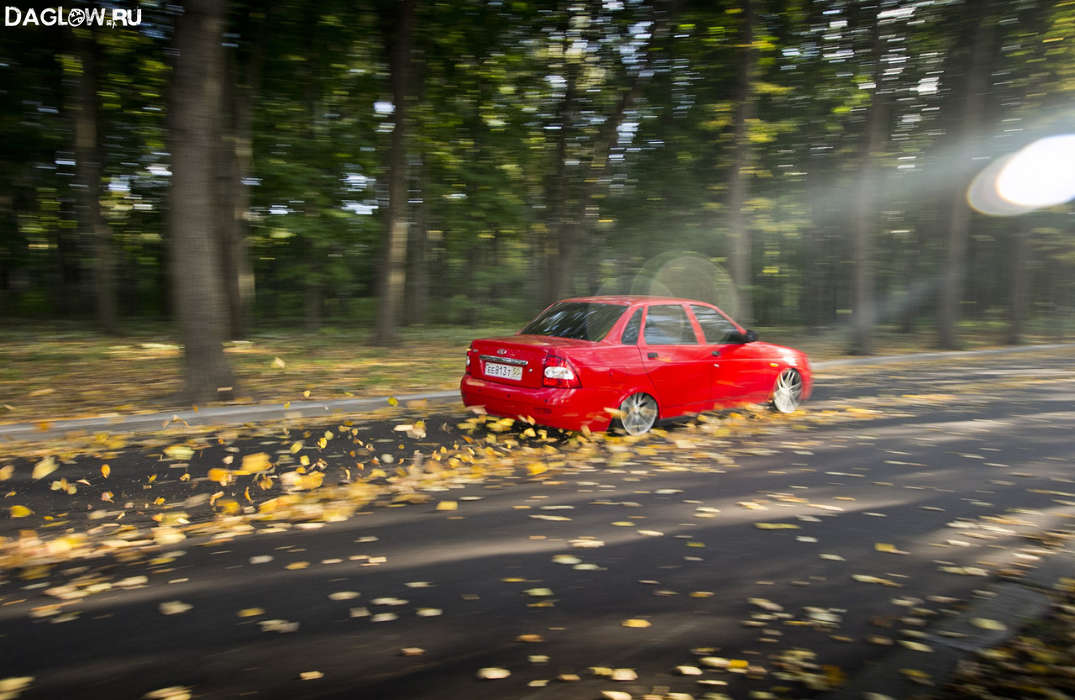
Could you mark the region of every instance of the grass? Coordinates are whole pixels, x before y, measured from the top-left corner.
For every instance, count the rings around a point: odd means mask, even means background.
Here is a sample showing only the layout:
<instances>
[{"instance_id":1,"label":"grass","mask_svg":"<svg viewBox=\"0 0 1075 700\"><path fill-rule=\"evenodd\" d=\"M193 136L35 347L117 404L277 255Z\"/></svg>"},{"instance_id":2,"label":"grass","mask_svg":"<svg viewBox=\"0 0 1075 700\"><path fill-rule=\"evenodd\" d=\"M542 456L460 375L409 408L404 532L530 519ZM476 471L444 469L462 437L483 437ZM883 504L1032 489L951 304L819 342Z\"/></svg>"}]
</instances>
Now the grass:
<instances>
[{"instance_id":1,"label":"grass","mask_svg":"<svg viewBox=\"0 0 1075 700\"><path fill-rule=\"evenodd\" d=\"M80 327L58 323L28 324L0 339L0 422L31 422L102 414L146 412L187 408L174 400L181 387L181 348L167 326L134 326L122 337L106 337ZM370 329L329 327L314 332L291 327L260 330L245 341L229 343L226 351L240 381L240 403L396 395L457 388L465 351L472 338L513 334L518 324L470 328L438 326L402 329L400 345L388 349L369 345ZM845 356L847 337L846 329L808 330L797 327L758 328L760 339L801 348L816 362ZM906 335L883 328L878 331L876 353L887 354L933 350L934 336L925 332ZM962 330L968 349L1002 345L1002 325L966 324ZM1027 338L1038 343L1056 340L1051 335Z\"/></svg>"}]
</instances>

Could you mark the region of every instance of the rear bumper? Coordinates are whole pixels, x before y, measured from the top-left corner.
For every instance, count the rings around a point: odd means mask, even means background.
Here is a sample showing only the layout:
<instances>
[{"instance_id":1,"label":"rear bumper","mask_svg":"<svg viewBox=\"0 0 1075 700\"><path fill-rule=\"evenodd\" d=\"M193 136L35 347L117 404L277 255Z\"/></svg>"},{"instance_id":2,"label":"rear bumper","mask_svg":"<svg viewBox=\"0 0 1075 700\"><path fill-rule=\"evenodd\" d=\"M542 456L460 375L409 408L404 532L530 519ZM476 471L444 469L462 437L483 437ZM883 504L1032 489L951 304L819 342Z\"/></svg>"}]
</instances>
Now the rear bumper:
<instances>
[{"instance_id":1,"label":"rear bumper","mask_svg":"<svg viewBox=\"0 0 1075 700\"><path fill-rule=\"evenodd\" d=\"M464 406L481 406L490 415L517 418L531 418L540 425L576 431L586 428L593 431L608 430L612 417L605 409L604 393L583 387L577 389L517 387L485 380L464 374L460 384L460 390Z\"/></svg>"}]
</instances>

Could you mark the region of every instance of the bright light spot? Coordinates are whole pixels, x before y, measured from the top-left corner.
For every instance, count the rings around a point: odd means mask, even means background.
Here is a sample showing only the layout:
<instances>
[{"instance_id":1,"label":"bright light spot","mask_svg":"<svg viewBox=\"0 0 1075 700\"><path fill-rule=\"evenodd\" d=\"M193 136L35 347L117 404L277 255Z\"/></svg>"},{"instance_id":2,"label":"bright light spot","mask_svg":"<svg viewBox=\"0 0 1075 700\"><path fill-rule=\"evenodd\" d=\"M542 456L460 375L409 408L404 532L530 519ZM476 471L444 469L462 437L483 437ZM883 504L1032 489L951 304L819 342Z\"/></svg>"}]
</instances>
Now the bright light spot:
<instances>
[{"instance_id":1,"label":"bright light spot","mask_svg":"<svg viewBox=\"0 0 1075 700\"><path fill-rule=\"evenodd\" d=\"M920 95L929 94L933 94L938 91L939 77L925 77L919 81L916 90Z\"/></svg>"},{"instance_id":2,"label":"bright light spot","mask_svg":"<svg viewBox=\"0 0 1075 700\"><path fill-rule=\"evenodd\" d=\"M915 7L896 8L882 11L876 17L881 20L890 19L905 19L914 15Z\"/></svg>"},{"instance_id":3,"label":"bright light spot","mask_svg":"<svg viewBox=\"0 0 1075 700\"><path fill-rule=\"evenodd\" d=\"M375 113L381 115L388 115L394 113L394 104L388 101L378 101L374 103Z\"/></svg>"},{"instance_id":4,"label":"bright light spot","mask_svg":"<svg viewBox=\"0 0 1075 700\"><path fill-rule=\"evenodd\" d=\"M1049 137L1035 142L1017 152L997 176L996 188L999 195L1012 204L1037 208L1055 206L1075 198L1075 134Z\"/></svg>"},{"instance_id":5,"label":"bright light spot","mask_svg":"<svg viewBox=\"0 0 1075 700\"><path fill-rule=\"evenodd\" d=\"M1017 152L994 161L975 178L967 192L968 203L979 212L992 216L1011 216L1024 214L1039 208L1054 206L1075 199L1075 133L1050 137L1037 141Z\"/></svg>"}]
</instances>

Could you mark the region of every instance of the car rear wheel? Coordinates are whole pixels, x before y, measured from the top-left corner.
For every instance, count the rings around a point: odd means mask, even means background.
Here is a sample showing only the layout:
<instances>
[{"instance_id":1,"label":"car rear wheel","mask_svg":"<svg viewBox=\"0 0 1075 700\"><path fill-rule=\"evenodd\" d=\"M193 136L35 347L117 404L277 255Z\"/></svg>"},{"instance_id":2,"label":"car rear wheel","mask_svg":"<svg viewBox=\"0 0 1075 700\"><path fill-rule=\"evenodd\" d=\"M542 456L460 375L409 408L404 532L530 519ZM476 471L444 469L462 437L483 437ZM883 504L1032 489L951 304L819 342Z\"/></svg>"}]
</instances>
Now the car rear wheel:
<instances>
[{"instance_id":1,"label":"car rear wheel","mask_svg":"<svg viewBox=\"0 0 1075 700\"><path fill-rule=\"evenodd\" d=\"M803 383L801 375L794 369L789 368L782 371L778 377L774 387L771 404L774 410L783 413L792 413L799 407L802 399Z\"/></svg>"},{"instance_id":2,"label":"car rear wheel","mask_svg":"<svg viewBox=\"0 0 1075 700\"><path fill-rule=\"evenodd\" d=\"M656 422L658 415L657 401L650 395L643 393L636 393L626 398L621 404L620 409L619 426L626 433L630 435L640 435L649 431Z\"/></svg>"}]
</instances>

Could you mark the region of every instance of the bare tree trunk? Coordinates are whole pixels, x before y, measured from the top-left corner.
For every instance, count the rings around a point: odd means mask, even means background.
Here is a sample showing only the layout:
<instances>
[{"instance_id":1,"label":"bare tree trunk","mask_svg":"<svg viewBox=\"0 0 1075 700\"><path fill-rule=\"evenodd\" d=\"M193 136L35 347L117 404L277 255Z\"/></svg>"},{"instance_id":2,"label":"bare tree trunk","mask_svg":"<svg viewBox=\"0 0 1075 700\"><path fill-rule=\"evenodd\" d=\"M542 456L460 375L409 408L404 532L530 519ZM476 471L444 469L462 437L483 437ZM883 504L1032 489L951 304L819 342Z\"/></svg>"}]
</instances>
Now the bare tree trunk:
<instances>
[{"instance_id":1,"label":"bare tree trunk","mask_svg":"<svg viewBox=\"0 0 1075 700\"><path fill-rule=\"evenodd\" d=\"M97 63L99 51L95 34L91 31L79 44L82 72L78 87L78 107L75 126L75 145L78 179L81 186L81 200L79 211L80 227L85 240L92 241L93 253L94 292L96 321L100 330L111 335L118 332L115 273L115 256L112 246L112 234L101 213L100 202L101 161L97 119Z\"/></svg>"},{"instance_id":2,"label":"bare tree trunk","mask_svg":"<svg viewBox=\"0 0 1075 700\"><path fill-rule=\"evenodd\" d=\"M551 237L549 255L547 259L547 282L546 303L550 303L569 295L573 273L576 243L571 210L571 185L569 181L571 174L567 165L568 155L567 149L576 117L576 91L578 68L576 64L570 63L565 67L566 77L565 95L559 107L559 129L557 133L555 179L551 187L552 197L549 206L551 216L549 230Z\"/></svg>"},{"instance_id":3,"label":"bare tree trunk","mask_svg":"<svg viewBox=\"0 0 1075 700\"><path fill-rule=\"evenodd\" d=\"M168 216L174 304L184 349L185 394L187 399L198 402L232 397L235 389L235 379L222 348L228 325L226 298L222 282L220 250L215 233L213 164L219 138L218 107L220 103L221 44L226 3L215 0L185 0L183 14L177 19L174 44L177 52L172 81L169 121L173 171Z\"/></svg>"},{"instance_id":4,"label":"bare tree trunk","mask_svg":"<svg viewBox=\"0 0 1075 700\"><path fill-rule=\"evenodd\" d=\"M965 274L967 238L972 213L966 200L966 189L970 182L975 143L980 131L989 74L989 57L992 41L992 23L989 18L992 0L980 0L977 16L977 27L967 72L965 100L961 119L962 129L957 165L960 169L955 180L957 185L951 197L947 259L938 316L938 343L941 348L954 349L959 345L958 329Z\"/></svg>"},{"instance_id":5,"label":"bare tree trunk","mask_svg":"<svg viewBox=\"0 0 1075 700\"><path fill-rule=\"evenodd\" d=\"M867 117L856 203L853 248L854 267L853 280L853 325L850 351L855 354L872 354L876 311L875 304L875 285L872 237L877 223L878 196L877 175L878 159L888 140L888 112L885 94L881 83L883 74L881 61L882 41L879 17L875 16L872 26L871 36L874 72L873 76L874 88Z\"/></svg>"},{"instance_id":6,"label":"bare tree trunk","mask_svg":"<svg viewBox=\"0 0 1075 700\"><path fill-rule=\"evenodd\" d=\"M739 62L737 80L737 99L734 123L735 162L729 187L729 219L731 275L735 284L738 298L737 316L740 323L747 324L753 321L753 308L751 294L751 233L745 207L749 194L753 159L749 130L749 122L754 116L754 82L755 60L753 45L754 15L753 0L741 0L741 12L739 36Z\"/></svg>"},{"instance_id":7,"label":"bare tree trunk","mask_svg":"<svg viewBox=\"0 0 1075 700\"><path fill-rule=\"evenodd\" d=\"M228 336L234 338L242 337L242 314L237 253L239 249L238 240L242 236L241 221L236 218L237 199L242 186L237 180L238 167L236 145L236 120L234 90L235 76L231 58L222 50L222 72L220 77L219 136L215 150L215 183L216 228L221 263L222 281L225 294L228 318Z\"/></svg>"},{"instance_id":8,"label":"bare tree trunk","mask_svg":"<svg viewBox=\"0 0 1075 700\"><path fill-rule=\"evenodd\" d=\"M396 329L403 306L405 292L408 231L406 140L407 115L413 27L415 19L415 0L400 0L395 32L390 48L390 68L394 109L393 118L394 122L389 159L389 200L384 237L379 304L374 342L380 345L388 345L396 343Z\"/></svg>"},{"instance_id":9,"label":"bare tree trunk","mask_svg":"<svg viewBox=\"0 0 1075 700\"><path fill-rule=\"evenodd\" d=\"M429 244L428 221L428 182L427 167L424 162L417 167L416 188L420 193L421 201L415 208L414 223L410 228L408 245L407 270L406 323L411 324L424 324L427 319L429 294L429 276L428 253Z\"/></svg>"},{"instance_id":10,"label":"bare tree trunk","mask_svg":"<svg viewBox=\"0 0 1075 700\"><path fill-rule=\"evenodd\" d=\"M1013 228L1012 237L1009 320L1006 343L1014 345L1024 342L1024 335L1028 296L1028 286L1027 271L1029 240L1030 235L1029 224L1020 221L1024 225Z\"/></svg>"}]
</instances>

